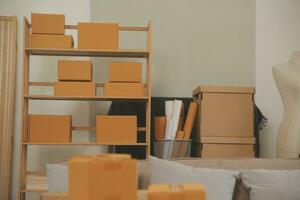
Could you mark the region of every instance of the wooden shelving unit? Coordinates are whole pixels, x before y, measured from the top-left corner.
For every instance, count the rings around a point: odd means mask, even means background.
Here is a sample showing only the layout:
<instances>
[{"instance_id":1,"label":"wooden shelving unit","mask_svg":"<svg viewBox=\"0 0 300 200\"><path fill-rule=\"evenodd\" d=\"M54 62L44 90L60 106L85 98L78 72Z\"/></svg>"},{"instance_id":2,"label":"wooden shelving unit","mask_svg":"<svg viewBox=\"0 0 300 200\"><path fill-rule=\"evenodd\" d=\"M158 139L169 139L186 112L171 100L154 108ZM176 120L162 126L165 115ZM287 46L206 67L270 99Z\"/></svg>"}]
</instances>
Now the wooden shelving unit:
<instances>
[{"instance_id":1,"label":"wooden shelving unit","mask_svg":"<svg viewBox=\"0 0 300 200\"><path fill-rule=\"evenodd\" d=\"M42 193L48 191L44 189L34 188L34 189L26 187L26 175L33 173L27 171L27 161L28 147L32 145L41 145L54 146L58 145L75 146L139 146L145 148L145 158L147 159L150 154L150 130L151 108L151 70L152 44L152 32L151 23L150 21L147 27L136 27L120 26L118 31L141 31L147 33L147 46L145 50L131 50L133 49L125 50L124 49L118 50L111 50L69 49L44 49L30 48L29 45L30 41L31 25L25 16L23 19L23 30L24 42L23 47L24 51L23 60L23 93L22 116L20 152L20 173L19 190L20 198L18 199L25 200L26 198L26 193ZM144 101L146 104L146 127L138 127L138 134L145 134L145 141L143 142L119 144L109 143L78 142L62 143L35 143L28 141L28 136L27 127L29 111L29 101L42 101L44 100L79 101L129 101ZM118 97L96 96L89 97L73 96L34 95L30 94L29 88L34 86L45 87L53 87L54 83L52 82L31 82L29 77L30 71L30 56L57 56L100 57L138 58L137 59L143 58L146 59L146 80L145 84L146 95L143 97ZM72 127L72 131L77 130L94 131L96 127ZM77 25L66 25L64 29L77 29ZM97 87L103 87L103 83L96 83Z\"/></svg>"}]
</instances>

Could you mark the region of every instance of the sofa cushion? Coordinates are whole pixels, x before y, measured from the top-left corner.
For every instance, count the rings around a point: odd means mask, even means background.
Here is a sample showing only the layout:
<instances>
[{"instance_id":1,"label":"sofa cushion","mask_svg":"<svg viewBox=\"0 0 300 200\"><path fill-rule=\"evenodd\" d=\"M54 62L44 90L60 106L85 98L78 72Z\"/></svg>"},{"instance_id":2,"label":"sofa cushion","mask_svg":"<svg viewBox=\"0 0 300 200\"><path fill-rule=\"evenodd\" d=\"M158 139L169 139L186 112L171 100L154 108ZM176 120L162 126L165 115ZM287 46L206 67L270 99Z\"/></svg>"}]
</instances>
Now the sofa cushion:
<instances>
[{"instance_id":1,"label":"sofa cushion","mask_svg":"<svg viewBox=\"0 0 300 200\"><path fill-rule=\"evenodd\" d=\"M162 160L151 156L150 161L150 180L151 184L168 183L174 184L183 183L200 183L204 185L206 189L207 195L207 200L232 200L235 186L236 180L240 172L233 170L214 169L202 168L197 168L170 161Z\"/></svg>"},{"instance_id":2,"label":"sofa cushion","mask_svg":"<svg viewBox=\"0 0 300 200\"><path fill-rule=\"evenodd\" d=\"M241 171L241 174L244 185L249 189L250 195L250 200L264 200L268 199L277 200L300 200L300 170L288 170L290 171L284 170L249 170L247 171Z\"/></svg>"}]
</instances>

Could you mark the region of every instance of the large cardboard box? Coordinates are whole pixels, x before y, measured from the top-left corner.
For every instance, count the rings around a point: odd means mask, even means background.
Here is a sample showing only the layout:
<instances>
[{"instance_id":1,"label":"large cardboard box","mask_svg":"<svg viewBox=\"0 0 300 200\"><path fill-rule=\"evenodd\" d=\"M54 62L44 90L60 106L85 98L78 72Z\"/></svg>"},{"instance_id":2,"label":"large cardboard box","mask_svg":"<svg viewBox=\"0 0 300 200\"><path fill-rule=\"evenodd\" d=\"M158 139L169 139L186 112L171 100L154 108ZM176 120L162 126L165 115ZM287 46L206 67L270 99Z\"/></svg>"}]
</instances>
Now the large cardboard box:
<instances>
[{"instance_id":1,"label":"large cardboard box","mask_svg":"<svg viewBox=\"0 0 300 200\"><path fill-rule=\"evenodd\" d=\"M104 96L113 97L144 97L145 95L145 87L143 83L115 83L105 82L104 85Z\"/></svg>"},{"instance_id":2,"label":"large cardboard box","mask_svg":"<svg viewBox=\"0 0 300 200\"><path fill-rule=\"evenodd\" d=\"M110 82L133 82L140 83L142 78L141 79L142 73L142 63L134 62L114 62L110 64L109 71L109 78Z\"/></svg>"},{"instance_id":3,"label":"large cardboard box","mask_svg":"<svg viewBox=\"0 0 300 200\"><path fill-rule=\"evenodd\" d=\"M207 158L245 158L254 157L255 155L254 146L255 148L255 138L243 138L221 137L201 137L200 140L195 143L194 146L193 152L194 156L198 157Z\"/></svg>"},{"instance_id":4,"label":"large cardboard box","mask_svg":"<svg viewBox=\"0 0 300 200\"><path fill-rule=\"evenodd\" d=\"M240 87L227 87L205 86L200 86L193 91L193 95L199 104L199 109L197 118L195 126L196 126L196 138L203 137L250 137L254 137L254 88Z\"/></svg>"},{"instance_id":5,"label":"large cardboard box","mask_svg":"<svg viewBox=\"0 0 300 200\"><path fill-rule=\"evenodd\" d=\"M130 158L123 158L125 157L120 158L104 156L98 156L92 162L92 175L91 179L93 184L91 185L92 193L91 199L94 200L106 199L135 200L137 199L137 161Z\"/></svg>"},{"instance_id":6,"label":"large cardboard box","mask_svg":"<svg viewBox=\"0 0 300 200\"><path fill-rule=\"evenodd\" d=\"M29 115L28 118L28 128L29 142L44 143L66 143L71 142L71 138L72 124L71 115Z\"/></svg>"},{"instance_id":7,"label":"large cardboard box","mask_svg":"<svg viewBox=\"0 0 300 200\"><path fill-rule=\"evenodd\" d=\"M30 47L33 48L44 48L63 49L68 49L73 48L73 37L70 35L57 35L39 34L31 34L30 39Z\"/></svg>"},{"instance_id":8,"label":"large cardboard box","mask_svg":"<svg viewBox=\"0 0 300 200\"><path fill-rule=\"evenodd\" d=\"M77 97L85 96L89 97L97 95L96 94L96 83L94 82L56 82L54 86L54 95L57 96L79 96Z\"/></svg>"},{"instance_id":9,"label":"large cardboard box","mask_svg":"<svg viewBox=\"0 0 300 200\"><path fill-rule=\"evenodd\" d=\"M98 115L100 116L96 116L96 139L97 143L117 143L121 144L132 143L136 143L137 141L137 117L135 116L116 116Z\"/></svg>"},{"instance_id":10,"label":"large cardboard box","mask_svg":"<svg viewBox=\"0 0 300 200\"><path fill-rule=\"evenodd\" d=\"M81 49L89 49L108 50L115 50L119 48L119 28L117 23L78 23L78 48Z\"/></svg>"},{"instance_id":11,"label":"large cardboard box","mask_svg":"<svg viewBox=\"0 0 300 200\"><path fill-rule=\"evenodd\" d=\"M48 14L32 13L31 16L31 32L34 34L53 34L64 35L65 33L65 15L57 14Z\"/></svg>"},{"instance_id":12,"label":"large cardboard box","mask_svg":"<svg viewBox=\"0 0 300 200\"><path fill-rule=\"evenodd\" d=\"M69 200L80 200L84 199L95 200L116 199L125 200L129 199L136 200L137 198L137 162L129 156L123 156L109 155L107 154L103 156L101 155L95 157L85 158L79 157L75 157L69 160Z\"/></svg>"},{"instance_id":13,"label":"large cardboard box","mask_svg":"<svg viewBox=\"0 0 300 200\"><path fill-rule=\"evenodd\" d=\"M92 81L92 62L88 60L58 60L58 80L61 81Z\"/></svg>"}]
</instances>

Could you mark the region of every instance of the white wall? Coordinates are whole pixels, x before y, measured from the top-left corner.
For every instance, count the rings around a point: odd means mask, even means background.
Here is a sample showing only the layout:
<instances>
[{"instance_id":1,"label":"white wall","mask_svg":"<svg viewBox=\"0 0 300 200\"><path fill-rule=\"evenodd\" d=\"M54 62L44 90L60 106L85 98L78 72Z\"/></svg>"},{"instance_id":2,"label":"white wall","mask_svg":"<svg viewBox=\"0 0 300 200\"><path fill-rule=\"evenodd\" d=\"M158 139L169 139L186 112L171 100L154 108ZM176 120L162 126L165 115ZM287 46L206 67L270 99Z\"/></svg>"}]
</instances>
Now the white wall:
<instances>
[{"instance_id":1,"label":"white wall","mask_svg":"<svg viewBox=\"0 0 300 200\"><path fill-rule=\"evenodd\" d=\"M148 20L152 20L153 26L153 45L152 92L154 96L185 96L190 97L194 88L201 84L237 85L244 86L254 86L254 65L255 61L254 57L255 43L254 39L255 33L255 0L184 0L186 1L178 0L128 0L124 1L116 0L103 1L91 0L92 21L105 21L118 22L122 25L141 26L147 26ZM145 40L140 34L131 36L126 33L121 38L121 48L143 48L142 42Z\"/></svg>"},{"instance_id":2,"label":"white wall","mask_svg":"<svg viewBox=\"0 0 300 200\"><path fill-rule=\"evenodd\" d=\"M86 0L44 0L40 1L36 0L0 0L0 15L16 15L18 18L18 47L17 70L17 85L16 108L16 114L14 140L13 164L12 171L12 186L11 199L16 199L18 193L19 163L20 121L20 115L22 102L21 93L22 84L23 38L22 32L23 26L23 16L30 18L30 12L61 13L66 14L66 24L75 24L80 21L90 21L90 2ZM30 104L30 113L65 113L72 114L74 124L80 126L88 125L89 121L89 104L85 102L52 102L38 101ZM72 155L82 151L82 148L76 148L52 147L31 147L29 150L30 155L28 165L28 170L39 170L44 169L43 161L54 162L58 160L65 159ZM56 64L57 58L51 57L35 57L31 59L31 71L30 75L31 80L42 81L56 81ZM76 34L74 38L76 42ZM78 136L83 140L82 136Z\"/></svg>"},{"instance_id":3,"label":"white wall","mask_svg":"<svg viewBox=\"0 0 300 200\"><path fill-rule=\"evenodd\" d=\"M262 144L261 142L262 157L276 157L276 144L277 134L282 116L283 112L283 109L280 97L272 77L272 66L282 63L286 63L290 60L293 51L300 51L300 25L299 21L300 17L300 0L257 0L256 3L256 74L256 102L264 114L268 119L268 124L261 133Z\"/></svg>"}]
</instances>

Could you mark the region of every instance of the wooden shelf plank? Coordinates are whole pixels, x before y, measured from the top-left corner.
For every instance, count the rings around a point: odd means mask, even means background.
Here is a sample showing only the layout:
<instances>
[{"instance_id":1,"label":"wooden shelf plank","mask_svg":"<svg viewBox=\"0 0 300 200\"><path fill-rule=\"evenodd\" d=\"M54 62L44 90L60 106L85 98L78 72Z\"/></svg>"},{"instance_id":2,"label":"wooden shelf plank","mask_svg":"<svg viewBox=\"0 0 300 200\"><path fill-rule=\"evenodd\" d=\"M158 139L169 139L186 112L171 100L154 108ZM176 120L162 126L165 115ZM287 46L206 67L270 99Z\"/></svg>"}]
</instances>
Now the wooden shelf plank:
<instances>
[{"instance_id":1,"label":"wooden shelf plank","mask_svg":"<svg viewBox=\"0 0 300 200\"><path fill-rule=\"evenodd\" d=\"M96 127L78 127L74 126L73 125L72 130L77 131L75 130L80 131L95 131L96 129ZM146 127L137 127L137 131L138 131L142 132L143 130L143 132L146 131Z\"/></svg>"},{"instance_id":2,"label":"wooden shelf plank","mask_svg":"<svg viewBox=\"0 0 300 200\"><path fill-rule=\"evenodd\" d=\"M149 144L145 143L90 143L86 142L86 143L81 142L67 143L44 143L28 142L24 142L21 144L26 145L64 145L81 146L146 146Z\"/></svg>"},{"instance_id":3,"label":"wooden shelf plank","mask_svg":"<svg viewBox=\"0 0 300 200\"><path fill-rule=\"evenodd\" d=\"M94 57L118 57L139 58L148 58L149 54L149 50L105 50L79 49L52 49L32 48L26 48L25 51L27 51L30 55L34 55L55 56L80 56L89 57L87 56Z\"/></svg>"},{"instance_id":4,"label":"wooden shelf plank","mask_svg":"<svg viewBox=\"0 0 300 200\"><path fill-rule=\"evenodd\" d=\"M150 98L148 96L142 97L115 97L97 96L90 97L76 96L62 96L44 95L24 95L24 99L25 98L33 100L72 100L91 101L110 101L117 100L136 101L146 101Z\"/></svg>"}]
</instances>

